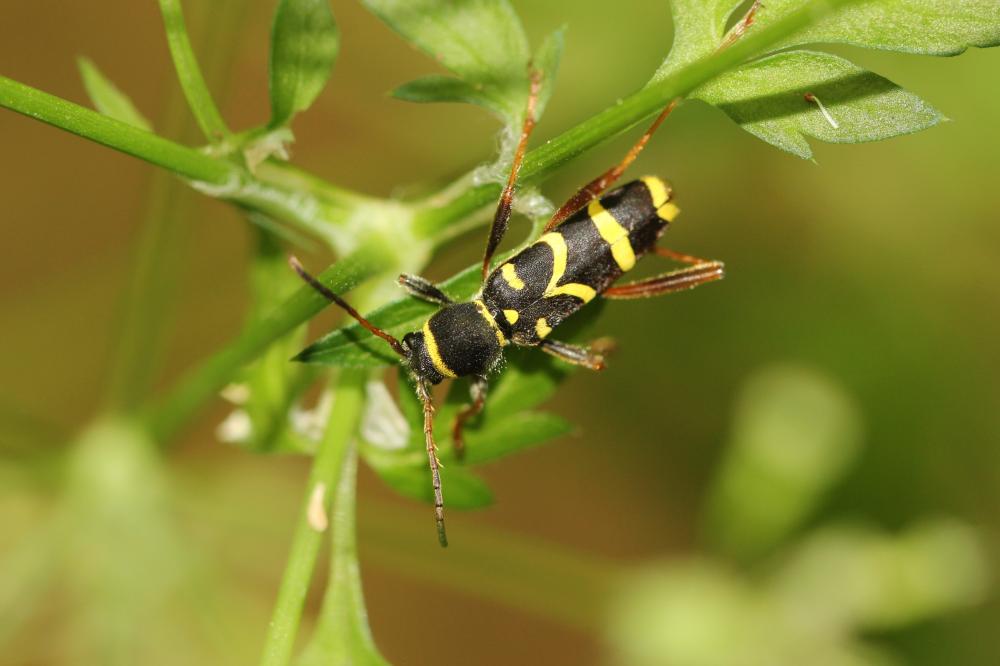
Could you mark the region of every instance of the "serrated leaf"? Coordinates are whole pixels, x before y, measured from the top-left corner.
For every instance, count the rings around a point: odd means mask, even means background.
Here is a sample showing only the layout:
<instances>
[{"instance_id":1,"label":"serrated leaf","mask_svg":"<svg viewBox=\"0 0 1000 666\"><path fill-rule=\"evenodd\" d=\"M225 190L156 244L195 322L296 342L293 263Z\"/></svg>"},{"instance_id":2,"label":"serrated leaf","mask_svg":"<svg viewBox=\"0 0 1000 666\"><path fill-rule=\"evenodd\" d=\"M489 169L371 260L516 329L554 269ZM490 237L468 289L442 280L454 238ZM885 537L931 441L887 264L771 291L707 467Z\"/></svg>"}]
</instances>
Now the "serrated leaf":
<instances>
[{"instance_id":1,"label":"serrated leaf","mask_svg":"<svg viewBox=\"0 0 1000 666\"><path fill-rule=\"evenodd\" d=\"M919 131L935 125L942 120L941 114L918 97L886 79L830 54L805 51L794 51L775 55L756 61L725 74L696 90L692 95L717 107L752 134L777 147L804 158L810 158L812 153L807 136L832 143L856 143L874 141ZM828 110L826 115L817 103L806 100L805 94L812 94Z\"/></svg>"},{"instance_id":2,"label":"serrated leaf","mask_svg":"<svg viewBox=\"0 0 1000 666\"><path fill-rule=\"evenodd\" d=\"M527 39L517 14L506 0L465 0L458 2L447 0L362 0L365 6L397 32L472 87L480 86L484 93L475 103L481 103L507 119L518 119L522 112L527 89L527 66L530 55ZM427 95L426 81L422 86Z\"/></svg>"},{"instance_id":3,"label":"serrated leaf","mask_svg":"<svg viewBox=\"0 0 1000 666\"><path fill-rule=\"evenodd\" d=\"M272 114L270 124L272 128L287 124L295 113L306 109L312 104L327 82L339 49L339 31L327 0L279 0L272 26L269 74L269 86Z\"/></svg>"},{"instance_id":4,"label":"serrated leaf","mask_svg":"<svg viewBox=\"0 0 1000 666\"><path fill-rule=\"evenodd\" d=\"M388 348L385 342L371 335L357 323L333 331L303 350L294 359L298 361L343 367L380 367L398 362L398 356ZM374 324L399 337L420 327L425 319L436 310L437 306L412 297L405 296L376 310L366 317ZM481 266L473 265L439 286L450 296L457 300L467 300L479 289Z\"/></svg>"},{"instance_id":5,"label":"serrated leaf","mask_svg":"<svg viewBox=\"0 0 1000 666\"><path fill-rule=\"evenodd\" d=\"M714 52L723 41L726 24L733 11L742 4L743 0L671 0L671 11L674 31L671 49L666 59L654 75L653 81L660 80L670 73Z\"/></svg>"},{"instance_id":6,"label":"serrated leaf","mask_svg":"<svg viewBox=\"0 0 1000 666\"><path fill-rule=\"evenodd\" d=\"M823 43L842 43L868 48L940 56L956 55L971 47L988 47L1000 45L1000 4L995 0L863 0L818 21L814 26L795 35L777 47L784 48L795 45ZM812 0L767 0L758 14L753 30L763 28Z\"/></svg>"},{"instance_id":7,"label":"serrated leaf","mask_svg":"<svg viewBox=\"0 0 1000 666\"><path fill-rule=\"evenodd\" d=\"M147 131L152 131L152 125L137 109L128 96L122 92L108 79L102 73L92 61L81 56L78 60L78 65L85 89L96 110L107 116Z\"/></svg>"}]
</instances>

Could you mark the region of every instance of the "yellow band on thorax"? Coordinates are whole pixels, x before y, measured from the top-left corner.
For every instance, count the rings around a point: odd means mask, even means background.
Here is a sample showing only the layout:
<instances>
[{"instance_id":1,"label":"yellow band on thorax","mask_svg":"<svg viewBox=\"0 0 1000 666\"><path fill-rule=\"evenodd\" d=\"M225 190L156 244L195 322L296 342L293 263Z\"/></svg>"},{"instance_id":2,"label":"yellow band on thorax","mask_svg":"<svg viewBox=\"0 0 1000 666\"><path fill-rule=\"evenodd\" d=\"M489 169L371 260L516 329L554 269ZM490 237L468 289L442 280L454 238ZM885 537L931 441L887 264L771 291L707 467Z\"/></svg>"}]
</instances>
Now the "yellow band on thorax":
<instances>
[{"instance_id":1,"label":"yellow band on thorax","mask_svg":"<svg viewBox=\"0 0 1000 666\"><path fill-rule=\"evenodd\" d=\"M493 330L500 346L506 346L508 342L495 320L482 300L475 300L474 302L480 314L489 324Z\"/></svg>"},{"instance_id":2,"label":"yellow band on thorax","mask_svg":"<svg viewBox=\"0 0 1000 666\"><path fill-rule=\"evenodd\" d=\"M426 320L422 330L424 337L425 346L435 368L441 375L451 378L456 378L457 374L452 371L445 363L440 354L437 344L436 338L430 328L430 320Z\"/></svg>"}]
</instances>

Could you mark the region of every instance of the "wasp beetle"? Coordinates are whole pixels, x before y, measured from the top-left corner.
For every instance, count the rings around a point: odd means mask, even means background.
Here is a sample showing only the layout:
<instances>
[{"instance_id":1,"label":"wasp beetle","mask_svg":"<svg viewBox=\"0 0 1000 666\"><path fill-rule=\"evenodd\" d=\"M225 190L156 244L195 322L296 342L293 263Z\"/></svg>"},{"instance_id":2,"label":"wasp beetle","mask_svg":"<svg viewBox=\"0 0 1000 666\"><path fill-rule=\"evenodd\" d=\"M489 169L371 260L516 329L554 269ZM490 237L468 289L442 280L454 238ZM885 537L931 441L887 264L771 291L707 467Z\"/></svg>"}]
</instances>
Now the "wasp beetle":
<instances>
[{"instance_id":1,"label":"wasp beetle","mask_svg":"<svg viewBox=\"0 0 1000 666\"><path fill-rule=\"evenodd\" d=\"M471 402L458 413L453 429L456 457L462 457L464 424L484 408L488 375L500 362L504 348L510 344L535 347L567 362L596 370L604 369L603 355L595 349L570 345L549 338L550 333L564 320L599 295L608 298L642 298L683 290L723 277L723 265L656 247L657 240L678 213L669 184L655 176L644 177L603 194L622 174L676 104L669 104L621 162L582 188L552 216L539 239L491 271L491 258L501 241L509 221L517 177L534 123L534 114L540 79L533 71L525 118L511 170L497 207L482 263L482 289L471 302L456 303L427 279L401 274L398 282L412 295L442 306L421 328L398 339L370 323L346 302L305 271L294 257L289 261L296 272L325 297L341 307L369 331L387 341L411 374L423 406L425 443L432 477L435 516L440 545L447 546L440 472L433 432L433 405L430 388L448 378L471 376ZM684 268L623 285L612 285L644 255L652 253L690 265Z\"/></svg>"}]
</instances>

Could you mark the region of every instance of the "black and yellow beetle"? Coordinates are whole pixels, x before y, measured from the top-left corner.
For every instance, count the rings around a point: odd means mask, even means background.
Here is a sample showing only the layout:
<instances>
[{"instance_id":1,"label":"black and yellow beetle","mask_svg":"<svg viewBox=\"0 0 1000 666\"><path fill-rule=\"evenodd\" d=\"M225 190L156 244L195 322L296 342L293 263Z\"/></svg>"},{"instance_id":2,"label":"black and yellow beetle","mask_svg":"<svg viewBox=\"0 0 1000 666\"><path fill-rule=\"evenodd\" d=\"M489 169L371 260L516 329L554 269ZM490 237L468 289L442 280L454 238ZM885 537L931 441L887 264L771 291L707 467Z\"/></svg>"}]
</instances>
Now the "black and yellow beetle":
<instances>
[{"instance_id":1,"label":"black and yellow beetle","mask_svg":"<svg viewBox=\"0 0 1000 666\"><path fill-rule=\"evenodd\" d=\"M415 296L442 306L418 331L408 333L400 340L371 324L352 307L306 272L293 257L290 263L304 280L390 345L413 376L423 406L425 443L432 475L438 536L442 547L447 545L440 474L432 428L434 410L429 387L449 378L472 376L471 402L458 413L453 430L456 455L460 457L463 449L462 429L468 419L482 411L486 396L488 374L499 365L505 345L534 346L567 362L598 370L605 366L601 353L549 339L549 335L561 322L599 295L608 298L641 298L687 289L723 277L723 265L656 247L657 240L678 213L669 185L655 176L641 178L600 196L625 171L675 104L668 106L621 162L581 189L549 221L541 238L491 271L491 259L507 228L517 176L534 122L534 108L539 86L538 75L533 75L526 115L512 169L497 208L483 262L483 286L480 295L470 302L456 303L433 284L413 275L400 275L400 284ZM652 252L690 266L626 285L612 286L615 281L632 268L641 257Z\"/></svg>"}]
</instances>

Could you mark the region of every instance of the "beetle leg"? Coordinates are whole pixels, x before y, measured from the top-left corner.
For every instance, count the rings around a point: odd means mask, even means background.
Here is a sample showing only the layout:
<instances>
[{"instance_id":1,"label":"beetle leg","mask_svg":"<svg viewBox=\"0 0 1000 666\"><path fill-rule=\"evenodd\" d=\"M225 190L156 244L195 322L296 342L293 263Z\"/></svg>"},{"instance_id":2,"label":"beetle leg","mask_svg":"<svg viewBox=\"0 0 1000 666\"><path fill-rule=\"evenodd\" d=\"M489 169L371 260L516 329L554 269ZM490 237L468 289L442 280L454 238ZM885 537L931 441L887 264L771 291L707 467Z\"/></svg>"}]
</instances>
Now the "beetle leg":
<instances>
[{"instance_id":1,"label":"beetle leg","mask_svg":"<svg viewBox=\"0 0 1000 666\"><path fill-rule=\"evenodd\" d=\"M660 125L678 104L680 98L676 98L667 105L647 130L626 154L622 161L590 182L573 195L564 205L554 213L544 228L543 233L550 231L601 194L617 181L628 167L638 156Z\"/></svg>"},{"instance_id":2,"label":"beetle leg","mask_svg":"<svg viewBox=\"0 0 1000 666\"><path fill-rule=\"evenodd\" d=\"M424 278L406 273L399 275L398 280L399 284L411 295L417 298L440 305L446 305L451 304L455 302L435 285Z\"/></svg>"},{"instance_id":3,"label":"beetle leg","mask_svg":"<svg viewBox=\"0 0 1000 666\"><path fill-rule=\"evenodd\" d=\"M603 354L591 348L576 346L553 340L545 339L539 345L541 350L559 359L572 364L582 366L595 371L602 371L605 367L605 359Z\"/></svg>"},{"instance_id":4,"label":"beetle leg","mask_svg":"<svg viewBox=\"0 0 1000 666\"><path fill-rule=\"evenodd\" d=\"M470 392L471 402L463 407L456 415L452 431L455 457L460 461L464 458L465 448L463 433L466 422L480 413L484 407L489 382L485 376L473 376L470 386Z\"/></svg>"},{"instance_id":5,"label":"beetle leg","mask_svg":"<svg viewBox=\"0 0 1000 666\"><path fill-rule=\"evenodd\" d=\"M657 254L690 264L690 266L641 280L609 288L602 293L604 297L612 299L631 299L649 297L690 289L700 285L724 278L724 264L719 261L709 261L663 249L657 247Z\"/></svg>"},{"instance_id":6,"label":"beetle leg","mask_svg":"<svg viewBox=\"0 0 1000 666\"><path fill-rule=\"evenodd\" d=\"M522 165L527 146L528 140L536 122L535 113L536 104L542 81L540 71L532 69L530 89L521 134L512 164L508 180L499 200L485 250L482 268L482 279L484 283L489 273L491 260L505 233L510 219L514 191L518 174Z\"/></svg>"}]
</instances>

